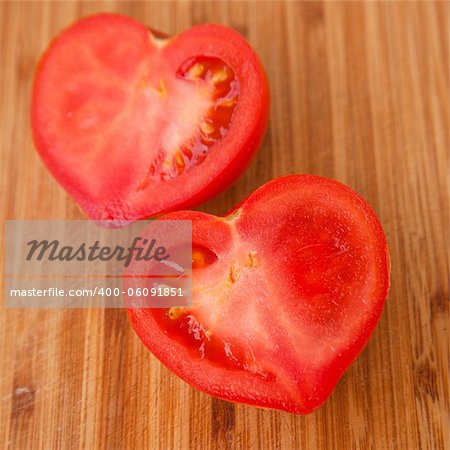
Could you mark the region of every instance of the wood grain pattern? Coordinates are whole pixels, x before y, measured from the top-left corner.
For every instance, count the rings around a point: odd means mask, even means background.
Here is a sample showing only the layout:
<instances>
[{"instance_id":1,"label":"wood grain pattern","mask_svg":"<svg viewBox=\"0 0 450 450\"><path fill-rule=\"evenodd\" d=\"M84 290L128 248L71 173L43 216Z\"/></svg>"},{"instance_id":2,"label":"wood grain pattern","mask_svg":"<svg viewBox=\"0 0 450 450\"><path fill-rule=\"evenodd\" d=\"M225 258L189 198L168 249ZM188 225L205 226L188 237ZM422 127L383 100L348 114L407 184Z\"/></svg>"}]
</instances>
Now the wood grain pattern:
<instances>
[{"instance_id":1,"label":"wood grain pattern","mask_svg":"<svg viewBox=\"0 0 450 450\"><path fill-rule=\"evenodd\" d=\"M228 23L245 35L259 53L268 73L272 96L270 128L260 152L247 172L228 190L198 209L220 215L267 180L287 173L313 173L335 178L355 188L374 208L386 230L392 256L392 285L384 314L369 345L339 383L332 397L320 410L306 417L225 403L193 390L159 364L138 341L127 321L125 310L0 310L0 444L9 449L177 449L228 448L295 449L449 449L449 301L448 280L449 182L449 3L439 2L254 2L81 2L1 3L0 106L0 215L5 219L73 219L83 217L74 203L49 175L32 147L28 115L31 81L38 56L57 32L79 17L104 10L125 13L157 29L174 34L198 22Z\"/></svg>"}]
</instances>

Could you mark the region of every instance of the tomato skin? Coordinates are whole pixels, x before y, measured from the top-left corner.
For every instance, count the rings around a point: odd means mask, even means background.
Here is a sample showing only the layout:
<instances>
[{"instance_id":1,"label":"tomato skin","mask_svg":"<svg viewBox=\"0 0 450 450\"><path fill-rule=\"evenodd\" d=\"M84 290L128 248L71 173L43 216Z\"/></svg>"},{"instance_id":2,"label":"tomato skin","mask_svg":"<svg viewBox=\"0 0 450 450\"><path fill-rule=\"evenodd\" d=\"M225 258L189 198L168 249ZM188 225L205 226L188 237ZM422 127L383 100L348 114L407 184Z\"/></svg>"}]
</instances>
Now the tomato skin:
<instances>
[{"instance_id":1,"label":"tomato skin","mask_svg":"<svg viewBox=\"0 0 450 450\"><path fill-rule=\"evenodd\" d=\"M198 25L164 41L161 33L153 32L130 18L114 14L100 14L80 20L56 37L41 58L35 74L31 107L31 121L36 149L50 172L77 202L88 216L95 220L117 220L125 223L179 209L194 206L218 194L236 179L248 165L261 144L267 125L269 110L269 92L266 75L259 59L245 39L232 29L219 25ZM231 68L239 83L239 98L225 136L211 147L204 161L175 177L162 182L142 183L159 152L162 129L170 136L170 119L175 109L191 103L186 96L171 100L177 72L188 59L196 56L218 58ZM165 116L165 106L154 108L147 119L149 93L157 89L161 80L169 84L167 97L173 104ZM76 115L84 109L84 117Z\"/></svg>"},{"instance_id":2,"label":"tomato skin","mask_svg":"<svg viewBox=\"0 0 450 450\"><path fill-rule=\"evenodd\" d=\"M182 211L163 216L160 220L193 220L193 244L209 248L218 258L209 268L193 271L193 305L190 311L213 335L203 343L229 342L239 359L247 344L252 346L251 353L260 370L250 370L243 364L233 364L215 348L209 354L199 353L192 338L186 335L185 328L174 328L161 309L128 309L129 318L137 334L149 350L174 373L196 388L221 399L300 414L310 413L324 403L345 371L362 350L375 328L383 309L389 286L389 257L387 243L380 223L367 203L349 188L335 181L316 176L294 175L273 180L260 188L222 218L200 212ZM222 273L227 272L230 262L238 264L242 248L255 248L257 261L250 269L244 268L232 288L222 285ZM203 296L205 285L218 284L218 298ZM210 319L221 316L219 321Z\"/></svg>"}]
</instances>

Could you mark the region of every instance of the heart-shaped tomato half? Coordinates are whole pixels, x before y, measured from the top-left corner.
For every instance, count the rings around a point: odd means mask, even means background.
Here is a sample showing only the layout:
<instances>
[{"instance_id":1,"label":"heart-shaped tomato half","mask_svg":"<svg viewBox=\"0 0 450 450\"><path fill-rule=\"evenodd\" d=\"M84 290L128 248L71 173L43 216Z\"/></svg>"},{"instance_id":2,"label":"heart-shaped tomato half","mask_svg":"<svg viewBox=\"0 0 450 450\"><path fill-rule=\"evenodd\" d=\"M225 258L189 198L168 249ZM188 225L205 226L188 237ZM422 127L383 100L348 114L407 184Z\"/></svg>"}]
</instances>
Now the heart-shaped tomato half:
<instances>
[{"instance_id":1,"label":"heart-shaped tomato half","mask_svg":"<svg viewBox=\"0 0 450 450\"><path fill-rule=\"evenodd\" d=\"M265 130L268 116L268 89L265 74L258 57L241 35L227 27L216 25L198 25L170 39L152 31L130 18L112 14L102 14L80 20L55 39L44 54L37 69L32 97L31 118L36 147L46 165L59 182L76 200L84 211L93 219L131 221L194 205L206 200L224 189L243 171L258 148Z\"/></svg>"},{"instance_id":2,"label":"heart-shaped tomato half","mask_svg":"<svg viewBox=\"0 0 450 450\"><path fill-rule=\"evenodd\" d=\"M187 211L168 214L162 220L192 220L193 258L193 291L192 306L187 308L157 309L130 308L129 313L134 329L151 352L176 374L196 388L223 399L296 413L307 413L319 407L329 396L343 373L360 352L373 332L384 306L389 284L389 260L387 244L382 228L373 211L355 192L338 182L320 177L299 175L279 178L261 187L225 217L218 217L199 212ZM136 286L136 280L125 279L124 284Z\"/></svg>"}]
</instances>

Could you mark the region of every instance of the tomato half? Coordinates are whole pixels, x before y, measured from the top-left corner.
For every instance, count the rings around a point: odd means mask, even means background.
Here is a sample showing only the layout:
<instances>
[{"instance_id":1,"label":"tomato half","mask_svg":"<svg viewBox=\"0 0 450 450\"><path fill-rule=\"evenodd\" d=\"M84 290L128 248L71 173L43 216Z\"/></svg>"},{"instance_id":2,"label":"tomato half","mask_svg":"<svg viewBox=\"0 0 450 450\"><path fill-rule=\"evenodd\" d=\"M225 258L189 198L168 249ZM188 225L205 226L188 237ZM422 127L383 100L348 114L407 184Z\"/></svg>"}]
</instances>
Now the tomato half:
<instances>
[{"instance_id":1,"label":"tomato half","mask_svg":"<svg viewBox=\"0 0 450 450\"><path fill-rule=\"evenodd\" d=\"M264 71L256 54L241 35L229 28L217 25L198 25L174 37L163 37L130 18L113 14L101 14L80 20L55 39L44 54L37 69L32 97L31 116L35 145L44 162L57 180L76 200L84 211L94 220L115 220L132 221L200 203L222 191L243 171L258 148L267 125L269 102L268 87Z\"/></svg>"},{"instance_id":2,"label":"tomato half","mask_svg":"<svg viewBox=\"0 0 450 450\"><path fill-rule=\"evenodd\" d=\"M193 220L193 307L165 309L128 309L134 329L147 348L172 371L196 388L223 399L296 413L308 413L320 406L330 395L339 378L360 352L373 332L382 311L389 287L389 260L387 244L382 228L373 211L356 193L339 182L315 176L298 175L279 178L264 185L223 218L199 212L187 211L168 214L162 220Z\"/></svg>"}]
</instances>

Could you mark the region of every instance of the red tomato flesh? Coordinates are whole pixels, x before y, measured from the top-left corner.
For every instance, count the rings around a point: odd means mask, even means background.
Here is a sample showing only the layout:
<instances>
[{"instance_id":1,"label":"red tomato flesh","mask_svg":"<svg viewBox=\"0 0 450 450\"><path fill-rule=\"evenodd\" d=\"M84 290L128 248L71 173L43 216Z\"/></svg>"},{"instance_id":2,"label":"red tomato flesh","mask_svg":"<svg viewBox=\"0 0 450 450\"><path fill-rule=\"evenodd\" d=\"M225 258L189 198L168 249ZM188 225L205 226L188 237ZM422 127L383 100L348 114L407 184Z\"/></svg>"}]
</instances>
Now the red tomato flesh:
<instances>
[{"instance_id":1,"label":"red tomato flesh","mask_svg":"<svg viewBox=\"0 0 450 450\"><path fill-rule=\"evenodd\" d=\"M205 392L224 399L297 413L307 413L319 407L329 396L342 374L363 348L374 329L384 306L389 284L389 259L387 245L382 228L370 207L354 192L338 182L314 176L299 175L280 178L261 187L225 217L216 217L200 212L186 211L167 214L162 220L193 220L193 304L188 308L154 309L128 309L134 329L147 347L168 367L187 382Z\"/></svg>"},{"instance_id":2,"label":"red tomato flesh","mask_svg":"<svg viewBox=\"0 0 450 450\"><path fill-rule=\"evenodd\" d=\"M103 14L83 19L71 26L53 41L43 56L36 72L31 109L32 126L36 147L46 165L60 183L77 201L92 219L132 221L202 202L224 189L244 170L260 144L267 122L269 101L266 78L259 59L242 36L227 27L216 25L198 25L172 38L164 38L130 18L112 14Z\"/></svg>"}]
</instances>

